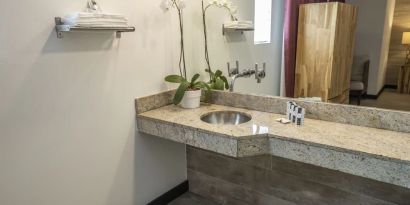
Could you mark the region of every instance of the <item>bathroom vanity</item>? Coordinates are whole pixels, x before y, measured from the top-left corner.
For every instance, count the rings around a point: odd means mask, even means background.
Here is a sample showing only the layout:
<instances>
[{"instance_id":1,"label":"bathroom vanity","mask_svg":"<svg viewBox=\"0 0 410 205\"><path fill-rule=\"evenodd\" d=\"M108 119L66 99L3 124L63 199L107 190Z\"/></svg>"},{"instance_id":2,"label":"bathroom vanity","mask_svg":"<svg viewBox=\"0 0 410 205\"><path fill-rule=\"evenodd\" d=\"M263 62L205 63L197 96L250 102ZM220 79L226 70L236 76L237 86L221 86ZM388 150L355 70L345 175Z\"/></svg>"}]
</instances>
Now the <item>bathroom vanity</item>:
<instances>
[{"instance_id":1,"label":"bathroom vanity","mask_svg":"<svg viewBox=\"0 0 410 205\"><path fill-rule=\"evenodd\" d=\"M136 100L138 131L188 145L188 178L193 192L215 200L233 200L234 196L227 194L227 190L238 189L262 200L266 195L274 199L265 199L269 202L316 204L355 204L359 202L363 204L405 204L410 201L410 129L408 113L402 112L352 106L310 102L297 102L307 108L308 116L303 127L290 124L281 124L275 120L284 116L287 98L260 96L213 91L210 103L204 103L199 109L183 109L178 106L170 105L173 91L163 93ZM224 124L212 124L223 111L237 116L241 122L228 121ZM203 188L204 184L210 184L208 188ZM288 196L284 193L293 193Z\"/></svg>"}]
</instances>

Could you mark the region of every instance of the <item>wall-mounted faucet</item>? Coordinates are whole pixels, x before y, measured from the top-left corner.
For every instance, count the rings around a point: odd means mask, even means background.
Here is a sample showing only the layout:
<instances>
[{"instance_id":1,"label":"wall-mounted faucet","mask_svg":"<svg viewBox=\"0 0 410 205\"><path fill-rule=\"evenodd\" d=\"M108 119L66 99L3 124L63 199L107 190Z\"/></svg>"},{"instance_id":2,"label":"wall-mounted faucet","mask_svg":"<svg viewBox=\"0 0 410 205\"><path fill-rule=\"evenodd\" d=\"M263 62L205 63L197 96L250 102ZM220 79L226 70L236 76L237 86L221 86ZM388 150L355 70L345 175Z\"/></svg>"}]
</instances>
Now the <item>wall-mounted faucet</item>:
<instances>
[{"instance_id":1,"label":"wall-mounted faucet","mask_svg":"<svg viewBox=\"0 0 410 205\"><path fill-rule=\"evenodd\" d=\"M266 76L266 63L263 63L263 68L261 69L258 68L258 64L255 64L255 78L257 81L257 83L261 83L262 79L264 79Z\"/></svg>"},{"instance_id":2,"label":"wall-mounted faucet","mask_svg":"<svg viewBox=\"0 0 410 205\"><path fill-rule=\"evenodd\" d=\"M262 79L265 78L266 74L266 63L263 63L263 69L259 69L258 66L258 64L255 64L255 68L253 69L246 69L241 72L239 72L239 61L236 61L236 68L231 68L229 61L227 64L228 70L228 74L230 78L231 76L231 81L229 86L230 88L230 92L233 92L236 79L239 78L244 77L248 78L252 76L253 75L255 75L255 79L257 80L257 83L261 83Z\"/></svg>"},{"instance_id":3,"label":"wall-mounted faucet","mask_svg":"<svg viewBox=\"0 0 410 205\"><path fill-rule=\"evenodd\" d=\"M236 67L231 69L229 61L227 64L228 73L229 77L231 77L235 75L239 74L239 61L236 61Z\"/></svg>"}]
</instances>

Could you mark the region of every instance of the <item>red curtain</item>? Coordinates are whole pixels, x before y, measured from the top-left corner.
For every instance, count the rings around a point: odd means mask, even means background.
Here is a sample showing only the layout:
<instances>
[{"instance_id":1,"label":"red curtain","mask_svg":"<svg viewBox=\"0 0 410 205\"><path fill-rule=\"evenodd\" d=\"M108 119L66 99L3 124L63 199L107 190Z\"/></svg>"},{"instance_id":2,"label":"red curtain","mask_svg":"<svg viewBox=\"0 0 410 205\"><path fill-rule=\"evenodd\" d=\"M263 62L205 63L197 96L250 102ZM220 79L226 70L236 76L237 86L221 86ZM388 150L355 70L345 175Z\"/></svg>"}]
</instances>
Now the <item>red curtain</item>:
<instances>
[{"instance_id":1,"label":"red curtain","mask_svg":"<svg viewBox=\"0 0 410 205\"><path fill-rule=\"evenodd\" d=\"M285 89L287 97L294 97L295 75L296 54L297 42L299 7L302 4L314 3L327 2L345 2L345 0L328 0L330 1L324 0L286 0L285 2L284 37L284 57L285 63L284 61L285 69Z\"/></svg>"}]
</instances>

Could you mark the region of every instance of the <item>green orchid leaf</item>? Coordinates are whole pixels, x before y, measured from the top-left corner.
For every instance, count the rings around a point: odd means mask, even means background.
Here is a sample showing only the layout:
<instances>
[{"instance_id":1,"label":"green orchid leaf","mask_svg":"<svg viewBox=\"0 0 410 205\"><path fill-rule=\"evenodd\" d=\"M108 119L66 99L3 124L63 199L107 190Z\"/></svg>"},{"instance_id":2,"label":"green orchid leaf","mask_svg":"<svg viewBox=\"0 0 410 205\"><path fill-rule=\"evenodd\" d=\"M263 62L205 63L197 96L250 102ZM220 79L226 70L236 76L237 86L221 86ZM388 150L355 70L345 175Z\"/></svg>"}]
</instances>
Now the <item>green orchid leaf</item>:
<instances>
[{"instance_id":1,"label":"green orchid leaf","mask_svg":"<svg viewBox=\"0 0 410 205\"><path fill-rule=\"evenodd\" d=\"M215 72L215 77L217 78L221 76L222 76L223 72L222 74L222 71L218 70Z\"/></svg>"},{"instance_id":2,"label":"green orchid leaf","mask_svg":"<svg viewBox=\"0 0 410 205\"><path fill-rule=\"evenodd\" d=\"M186 79L181 76L177 75L170 75L165 77L165 81L172 83L179 83L186 82Z\"/></svg>"},{"instance_id":3,"label":"green orchid leaf","mask_svg":"<svg viewBox=\"0 0 410 205\"><path fill-rule=\"evenodd\" d=\"M211 89L216 90L218 90L217 82L215 81L210 84Z\"/></svg>"},{"instance_id":4,"label":"green orchid leaf","mask_svg":"<svg viewBox=\"0 0 410 205\"><path fill-rule=\"evenodd\" d=\"M222 80L219 78L218 78L215 83L215 89L218 90L224 90L224 84L223 80Z\"/></svg>"},{"instance_id":5,"label":"green orchid leaf","mask_svg":"<svg viewBox=\"0 0 410 205\"><path fill-rule=\"evenodd\" d=\"M198 89L202 89L202 87L201 82L195 82L197 83L193 84L192 89L195 89L193 90Z\"/></svg>"},{"instance_id":6,"label":"green orchid leaf","mask_svg":"<svg viewBox=\"0 0 410 205\"><path fill-rule=\"evenodd\" d=\"M189 88L190 84L191 83L184 81L186 82L182 82L178 88L174 97L173 102L176 105L180 104L180 103L182 100L184 96L187 89Z\"/></svg>"},{"instance_id":7,"label":"green orchid leaf","mask_svg":"<svg viewBox=\"0 0 410 205\"><path fill-rule=\"evenodd\" d=\"M226 77L225 76L221 76L220 79L224 82L225 86L225 89L229 89L229 83Z\"/></svg>"},{"instance_id":8,"label":"green orchid leaf","mask_svg":"<svg viewBox=\"0 0 410 205\"><path fill-rule=\"evenodd\" d=\"M196 74L192 77L191 84L191 85L195 84L195 83L198 79L200 76L200 74Z\"/></svg>"},{"instance_id":9,"label":"green orchid leaf","mask_svg":"<svg viewBox=\"0 0 410 205\"><path fill-rule=\"evenodd\" d=\"M199 89L200 88L205 89L209 91L210 89L211 91L211 88L207 83L203 82L198 82Z\"/></svg>"}]
</instances>

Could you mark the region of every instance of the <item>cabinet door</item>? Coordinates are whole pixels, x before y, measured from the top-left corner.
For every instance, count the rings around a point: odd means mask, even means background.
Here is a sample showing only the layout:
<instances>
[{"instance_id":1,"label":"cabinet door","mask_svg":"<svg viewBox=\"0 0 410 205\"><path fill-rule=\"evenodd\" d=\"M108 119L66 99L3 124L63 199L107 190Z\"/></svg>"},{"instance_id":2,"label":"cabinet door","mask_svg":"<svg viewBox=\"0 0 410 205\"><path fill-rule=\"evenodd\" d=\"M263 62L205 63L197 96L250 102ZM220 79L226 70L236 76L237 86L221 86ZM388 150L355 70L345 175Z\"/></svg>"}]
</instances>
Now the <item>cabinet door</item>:
<instances>
[{"instance_id":1,"label":"cabinet door","mask_svg":"<svg viewBox=\"0 0 410 205\"><path fill-rule=\"evenodd\" d=\"M357 10L355 6L347 4L331 2L333 3L323 3L305 4L300 7L298 35L295 78L295 97L321 97L323 101L327 101L343 94L344 91L350 89L350 82L351 68L353 60L353 54L355 35Z\"/></svg>"},{"instance_id":2,"label":"cabinet door","mask_svg":"<svg viewBox=\"0 0 410 205\"><path fill-rule=\"evenodd\" d=\"M329 92L329 99L339 96L346 90L350 90L351 71L352 67L355 43L356 24L357 12L357 8L352 5L339 3L338 8L336 24L333 58L331 84Z\"/></svg>"},{"instance_id":3,"label":"cabinet door","mask_svg":"<svg viewBox=\"0 0 410 205\"><path fill-rule=\"evenodd\" d=\"M333 61L334 38L337 14L337 3L317 3L315 4L307 4L301 5L299 12L298 32L296 61L295 80L295 97L321 97L324 102L328 99L329 90L331 83L331 68Z\"/></svg>"}]
</instances>

